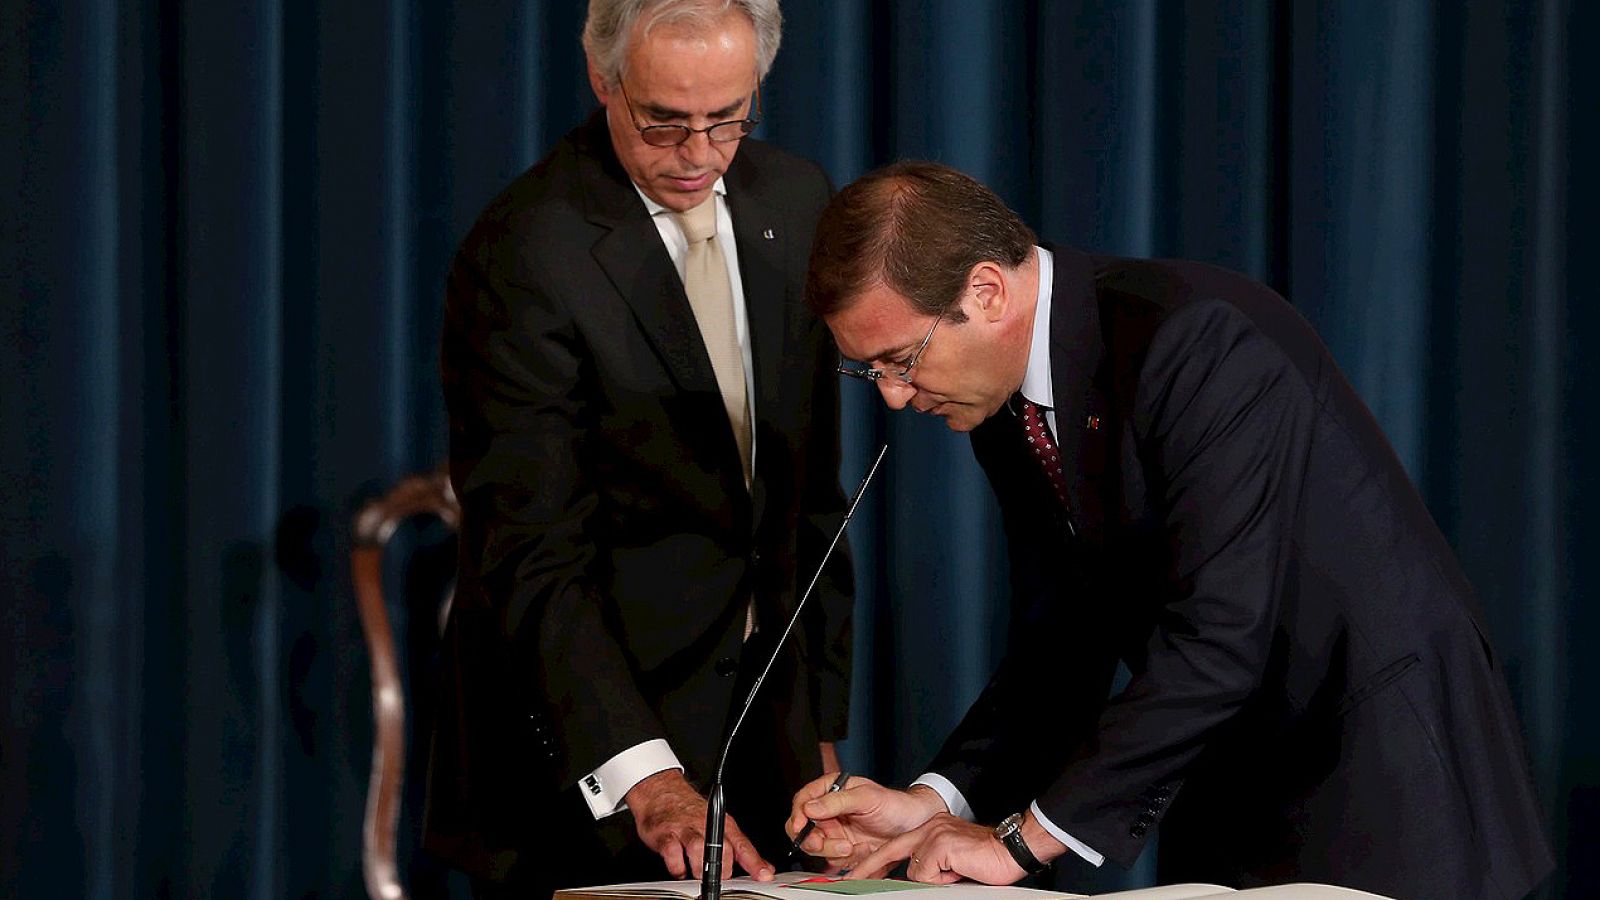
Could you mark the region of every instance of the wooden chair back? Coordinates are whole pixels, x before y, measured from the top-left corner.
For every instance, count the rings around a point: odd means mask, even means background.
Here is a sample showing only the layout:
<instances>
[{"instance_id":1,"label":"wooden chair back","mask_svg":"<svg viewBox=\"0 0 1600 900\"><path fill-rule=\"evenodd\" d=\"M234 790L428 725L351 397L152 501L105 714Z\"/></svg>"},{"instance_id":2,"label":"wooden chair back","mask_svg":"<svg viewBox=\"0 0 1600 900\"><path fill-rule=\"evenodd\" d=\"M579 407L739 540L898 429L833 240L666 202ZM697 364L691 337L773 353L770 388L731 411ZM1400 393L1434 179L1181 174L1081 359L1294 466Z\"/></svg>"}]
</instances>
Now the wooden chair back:
<instances>
[{"instance_id":1,"label":"wooden chair back","mask_svg":"<svg viewBox=\"0 0 1600 900\"><path fill-rule=\"evenodd\" d=\"M362 869L367 892L371 900L409 900L398 860L397 831L405 785L407 700L401 673L401 660L384 591L385 551L400 525L417 516L433 516L453 530L459 527L460 508L444 467L431 473L405 478L385 495L365 504L355 517L351 567L359 616L370 658L374 729L373 751L363 828ZM439 605L435 625L441 634L448 619L451 595L447 590Z\"/></svg>"}]
</instances>

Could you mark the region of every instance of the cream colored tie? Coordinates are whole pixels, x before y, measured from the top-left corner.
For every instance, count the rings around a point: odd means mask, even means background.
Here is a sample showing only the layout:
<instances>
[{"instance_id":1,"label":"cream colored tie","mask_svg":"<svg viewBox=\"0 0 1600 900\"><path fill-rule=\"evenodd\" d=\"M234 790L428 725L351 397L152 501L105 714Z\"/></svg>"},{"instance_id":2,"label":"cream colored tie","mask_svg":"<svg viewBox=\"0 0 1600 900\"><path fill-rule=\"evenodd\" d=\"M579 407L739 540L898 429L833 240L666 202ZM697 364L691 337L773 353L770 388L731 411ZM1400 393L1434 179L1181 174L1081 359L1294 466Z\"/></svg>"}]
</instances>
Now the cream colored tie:
<instances>
[{"instance_id":1,"label":"cream colored tie","mask_svg":"<svg viewBox=\"0 0 1600 900\"><path fill-rule=\"evenodd\" d=\"M685 289L710 359L737 446L746 487L751 485L751 435L742 349L739 344L731 285L725 258L716 236L716 197L714 193L696 208L675 214L687 240L684 274ZM747 641L756 627L754 599L747 604L743 635Z\"/></svg>"},{"instance_id":2,"label":"cream colored tie","mask_svg":"<svg viewBox=\"0 0 1600 900\"><path fill-rule=\"evenodd\" d=\"M736 442L747 488L751 480L751 434L742 348L739 343L732 292L726 261L716 236L716 198L714 193L701 205L676 215L688 242L684 271L685 288L710 360Z\"/></svg>"}]
</instances>

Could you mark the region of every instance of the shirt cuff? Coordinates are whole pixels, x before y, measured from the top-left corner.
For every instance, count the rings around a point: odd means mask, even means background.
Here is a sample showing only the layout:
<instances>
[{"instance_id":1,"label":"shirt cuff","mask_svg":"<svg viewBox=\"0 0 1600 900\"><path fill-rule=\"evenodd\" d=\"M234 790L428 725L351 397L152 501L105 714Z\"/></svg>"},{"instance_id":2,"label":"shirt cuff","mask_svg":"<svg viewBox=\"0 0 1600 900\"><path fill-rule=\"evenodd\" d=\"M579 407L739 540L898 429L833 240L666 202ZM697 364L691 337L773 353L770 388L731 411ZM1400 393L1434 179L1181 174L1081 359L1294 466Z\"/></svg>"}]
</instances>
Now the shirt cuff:
<instances>
[{"instance_id":1,"label":"shirt cuff","mask_svg":"<svg viewBox=\"0 0 1600 900\"><path fill-rule=\"evenodd\" d=\"M580 780L579 787L595 819L601 819L626 809L625 796L638 783L654 774L671 769L684 770L683 766L665 739L651 739L622 751Z\"/></svg>"},{"instance_id":2,"label":"shirt cuff","mask_svg":"<svg viewBox=\"0 0 1600 900\"><path fill-rule=\"evenodd\" d=\"M912 782L912 786L923 785L931 788L941 797L951 814L969 822L974 820L974 813L963 794L951 781L937 773L929 772L922 775Z\"/></svg>"},{"instance_id":3,"label":"shirt cuff","mask_svg":"<svg viewBox=\"0 0 1600 900\"><path fill-rule=\"evenodd\" d=\"M1031 811L1041 826L1050 834L1092 865L1099 868L1104 863L1104 856L1090 848L1059 828L1043 814L1036 801L1029 806Z\"/></svg>"}]
</instances>

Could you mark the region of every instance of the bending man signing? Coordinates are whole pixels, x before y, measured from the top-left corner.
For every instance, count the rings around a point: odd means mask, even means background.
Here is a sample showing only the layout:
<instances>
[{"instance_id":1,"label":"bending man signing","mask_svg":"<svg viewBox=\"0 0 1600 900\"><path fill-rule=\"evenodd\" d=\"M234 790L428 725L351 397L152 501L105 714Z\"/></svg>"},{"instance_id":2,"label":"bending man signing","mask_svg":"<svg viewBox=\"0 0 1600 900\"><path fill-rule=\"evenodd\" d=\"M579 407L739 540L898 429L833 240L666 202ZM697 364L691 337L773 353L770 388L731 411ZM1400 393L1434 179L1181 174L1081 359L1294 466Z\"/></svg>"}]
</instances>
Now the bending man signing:
<instances>
[{"instance_id":1,"label":"bending man signing","mask_svg":"<svg viewBox=\"0 0 1600 900\"><path fill-rule=\"evenodd\" d=\"M788 830L818 821L804 848L869 878L906 859L915 880L1013 882L1048 863L1130 866L1160 823L1159 879L1242 886L1312 880L1410 898L1517 898L1529 892L1553 867L1508 691L1463 572L1375 421L1308 324L1281 296L1249 278L1200 263L1113 258L1038 243L1020 219L980 183L941 165L904 162L868 175L838 194L823 211L813 246L806 296L847 360L840 371L869 380L889 407L936 415L966 433L997 497L1008 538L1012 633L1006 659L920 779L904 792L856 778L826 797L827 774L797 793ZM1119 662L1132 679L1112 693Z\"/></svg>"}]
</instances>

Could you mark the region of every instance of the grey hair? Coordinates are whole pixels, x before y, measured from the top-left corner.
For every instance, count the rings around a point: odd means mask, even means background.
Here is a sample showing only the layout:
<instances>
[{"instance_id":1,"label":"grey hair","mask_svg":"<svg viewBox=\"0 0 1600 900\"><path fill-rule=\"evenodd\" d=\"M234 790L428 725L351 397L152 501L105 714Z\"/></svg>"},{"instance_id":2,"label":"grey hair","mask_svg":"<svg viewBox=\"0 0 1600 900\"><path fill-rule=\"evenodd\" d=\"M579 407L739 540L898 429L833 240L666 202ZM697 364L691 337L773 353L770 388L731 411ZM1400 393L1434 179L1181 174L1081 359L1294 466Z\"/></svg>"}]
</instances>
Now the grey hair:
<instances>
[{"instance_id":1,"label":"grey hair","mask_svg":"<svg viewBox=\"0 0 1600 900\"><path fill-rule=\"evenodd\" d=\"M757 42L756 59L758 78L765 79L776 56L781 40L782 18L778 0L590 0L582 41L591 62L607 85L616 85L624 72L630 39L634 36L635 25L643 23L638 33L641 38L657 26L673 24L712 24L731 10L737 10L745 15L753 25Z\"/></svg>"}]
</instances>

